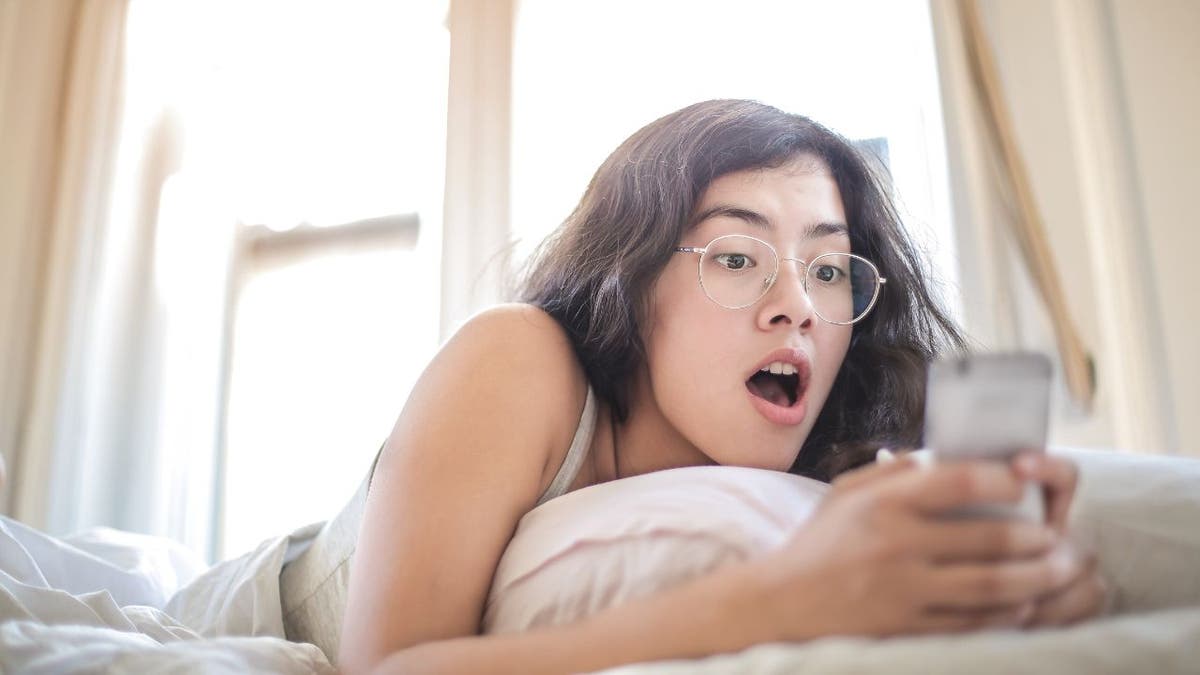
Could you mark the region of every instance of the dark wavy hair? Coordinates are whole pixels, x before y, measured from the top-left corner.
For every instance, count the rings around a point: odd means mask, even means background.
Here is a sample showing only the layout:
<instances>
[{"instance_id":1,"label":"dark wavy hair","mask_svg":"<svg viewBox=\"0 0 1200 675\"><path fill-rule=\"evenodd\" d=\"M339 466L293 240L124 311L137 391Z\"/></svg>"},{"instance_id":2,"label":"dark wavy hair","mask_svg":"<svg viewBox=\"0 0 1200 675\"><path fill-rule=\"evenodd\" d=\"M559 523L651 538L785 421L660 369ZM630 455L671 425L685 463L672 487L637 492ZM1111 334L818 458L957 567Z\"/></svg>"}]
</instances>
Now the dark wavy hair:
<instances>
[{"instance_id":1,"label":"dark wavy hair","mask_svg":"<svg viewBox=\"0 0 1200 675\"><path fill-rule=\"evenodd\" d=\"M807 118L752 101L715 100L698 103L658 119L635 133L613 152L596 172L578 206L532 256L518 290L518 299L544 309L566 329L596 395L610 406L618 422L627 419L631 383L645 356L640 327L650 315L651 289L685 232L692 226L693 211L705 188L718 177L742 170L780 167L802 155L817 156L827 165L839 187L848 221L852 251L874 261L888 282L869 317L854 325L848 352L827 400L790 471L828 482L837 474L873 460L876 447L916 447L921 441L926 367L942 351L964 349L964 337L930 293L932 271L909 238L890 199L888 188L866 157L846 139Z\"/></svg>"}]
</instances>

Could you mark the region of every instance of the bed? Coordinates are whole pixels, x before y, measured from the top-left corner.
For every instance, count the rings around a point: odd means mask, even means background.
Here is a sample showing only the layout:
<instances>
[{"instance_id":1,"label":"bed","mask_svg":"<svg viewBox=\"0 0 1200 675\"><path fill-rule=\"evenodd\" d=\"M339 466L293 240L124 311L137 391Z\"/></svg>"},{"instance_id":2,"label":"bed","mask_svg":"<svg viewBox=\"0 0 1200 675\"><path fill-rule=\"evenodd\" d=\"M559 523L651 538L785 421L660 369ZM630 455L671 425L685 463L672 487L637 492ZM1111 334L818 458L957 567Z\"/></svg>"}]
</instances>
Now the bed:
<instances>
[{"instance_id":1,"label":"bed","mask_svg":"<svg viewBox=\"0 0 1200 675\"><path fill-rule=\"evenodd\" d=\"M340 516L264 542L244 556L207 568L171 542L102 529L58 540L0 516L0 672L332 672L344 595L320 593L344 587L345 562L353 550L353 528L347 526L361 492ZM833 637L801 644L772 644L705 659L635 664L606 672L630 675L745 672L764 673L949 673L1036 672L1059 673L1200 673L1200 460L1057 447L1051 451L1075 458L1082 471L1072 518L1072 531L1099 552L1102 572L1116 590L1110 615L1067 628L875 639ZM488 607L487 630L501 632L603 609L598 596L617 601L702 573L704 565L721 563L774 543L809 512L822 488L817 484L780 499L785 483L808 480L776 473L769 477L730 479L719 489L761 517L757 525L724 508L725 519L701 517L674 499L672 522L657 522L647 500L614 537L612 517L580 525L577 513L613 501L595 486L549 502L525 516L498 572ZM652 577L612 579L613 556L642 560L683 559L702 562ZM634 490L646 496L671 484L695 485L694 477L662 472L655 487ZM530 574L544 575L541 587L571 590L543 598L531 591ZM635 485L617 480L606 488L626 504ZM555 584L553 575L577 579L591 573L594 584ZM784 512L794 521L768 523ZM716 542L704 550L699 533ZM575 527L561 527L568 512ZM692 536L662 537L663 531Z\"/></svg>"}]
</instances>

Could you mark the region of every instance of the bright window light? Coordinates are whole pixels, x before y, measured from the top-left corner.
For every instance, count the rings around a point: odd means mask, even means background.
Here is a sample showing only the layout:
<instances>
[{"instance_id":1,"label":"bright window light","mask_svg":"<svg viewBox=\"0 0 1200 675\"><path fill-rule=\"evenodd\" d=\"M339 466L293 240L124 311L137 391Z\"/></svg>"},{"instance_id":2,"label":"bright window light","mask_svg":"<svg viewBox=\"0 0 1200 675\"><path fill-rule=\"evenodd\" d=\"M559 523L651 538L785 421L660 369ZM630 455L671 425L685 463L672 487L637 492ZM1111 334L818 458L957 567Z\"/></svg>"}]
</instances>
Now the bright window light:
<instances>
[{"instance_id":1,"label":"bright window light","mask_svg":"<svg viewBox=\"0 0 1200 675\"><path fill-rule=\"evenodd\" d=\"M644 2L637 0L522 0L514 43L514 113L512 222L521 257L568 215L606 155L641 125L686 105L710 98L750 98L811 117L852 139L886 139L896 191L909 229L932 252L942 280L953 286L956 278L939 95L930 16L925 0L750 0L736 3L671 0ZM949 293L953 312L958 294Z\"/></svg>"},{"instance_id":2,"label":"bright window light","mask_svg":"<svg viewBox=\"0 0 1200 675\"><path fill-rule=\"evenodd\" d=\"M233 172L230 193L240 222L282 231L305 223L321 227L403 213L418 213L421 231L415 250L394 249L315 255L247 275L236 314L227 423L222 510L223 555L243 553L264 538L334 516L358 487L419 374L437 346L441 199L444 164L448 36L443 24L445 3L287 3L263 11L254 3L237 3L240 18L233 54L219 67L231 86L224 101L208 100L202 114L214 121L208 145L227 148L212 164ZM272 34L271 42L254 40L260 32ZM283 36L275 29L282 21L290 28Z\"/></svg>"},{"instance_id":3,"label":"bright window light","mask_svg":"<svg viewBox=\"0 0 1200 675\"><path fill-rule=\"evenodd\" d=\"M175 193L157 228L156 294L170 320L165 332L174 342L160 416L170 428L159 434L164 444L192 438L195 418L218 427L218 415L189 411L197 382L219 381L221 316L199 315L191 298L221 299L226 289L213 272L232 266L231 344L221 457L214 472L190 471L210 455L175 462L197 482L186 490L216 494L217 515L188 513L188 523L208 521L212 557L232 557L305 523L331 518L352 495L390 429L422 367L436 350L449 46L446 0L416 2L239 0L135 0L129 20L130 101L143 127L153 128L164 110L184 141ZM343 224L415 214L421 228L415 242L335 240ZM264 260L252 247L235 245L247 235L296 234L310 227L327 228L329 245ZM197 358L193 326L206 319L208 352ZM199 236L196 229L220 230L224 236Z\"/></svg>"},{"instance_id":4,"label":"bright window light","mask_svg":"<svg viewBox=\"0 0 1200 675\"><path fill-rule=\"evenodd\" d=\"M387 437L413 383L437 346L437 296L418 291L429 286L431 267L415 251L385 250L372 252L320 257L257 274L245 286L238 309L227 431L223 509L223 550L226 557L248 551L264 538L283 534L305 523L329 519L344 505L366 474L381 443Z\"/></svg>"}]
</instances>

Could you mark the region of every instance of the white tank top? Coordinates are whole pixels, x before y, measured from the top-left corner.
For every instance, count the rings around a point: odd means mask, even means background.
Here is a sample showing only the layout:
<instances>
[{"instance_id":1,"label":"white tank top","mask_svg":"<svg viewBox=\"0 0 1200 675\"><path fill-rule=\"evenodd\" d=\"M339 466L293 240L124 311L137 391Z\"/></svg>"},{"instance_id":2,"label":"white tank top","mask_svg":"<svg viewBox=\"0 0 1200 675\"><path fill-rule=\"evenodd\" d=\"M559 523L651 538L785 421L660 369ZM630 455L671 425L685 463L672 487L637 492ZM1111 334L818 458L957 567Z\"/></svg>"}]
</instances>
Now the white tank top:
<instances>
[{"instance_id":1,"label":"white tank top","mask_svg":"<svg viewBox=\"0 0 1200 675\"><path fill-rule=\"evenodd\" d=\"M566 493L569 487L575 479L586 458L592 439L598 414L596 408L594 393L589 383L585 403L578 427L561 466L552 482L537 502L537 506Z\"/></svg>"}]
</instances>

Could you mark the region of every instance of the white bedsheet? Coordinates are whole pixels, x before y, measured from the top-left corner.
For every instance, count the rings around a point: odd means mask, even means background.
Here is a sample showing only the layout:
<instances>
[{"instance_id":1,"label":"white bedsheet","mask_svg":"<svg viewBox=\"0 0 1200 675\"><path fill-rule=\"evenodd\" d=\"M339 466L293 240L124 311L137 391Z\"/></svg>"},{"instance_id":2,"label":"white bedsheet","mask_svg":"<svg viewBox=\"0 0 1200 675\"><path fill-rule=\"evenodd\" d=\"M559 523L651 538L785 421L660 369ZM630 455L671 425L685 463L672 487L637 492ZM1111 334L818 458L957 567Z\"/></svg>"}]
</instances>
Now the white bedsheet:
<instances>
[{"instance_id":1,"label":"white bedsheet","mask_svg":"<svg viewBox=\"0 0 1200 675\"><path fill-rule=\"evenodd\" d=\"M282 565L306 546L316 531L316 525L263 543L254 552L204 571L203 565L179 546L165 540L100 529L66 539L55 539L0 515L0 673L145 673L162 672L245 673L249 672L334 673L334 669L316 646L289 642L284 638L278 579Z\"/></svg>"}]
</instances>

